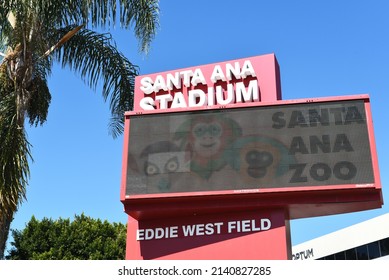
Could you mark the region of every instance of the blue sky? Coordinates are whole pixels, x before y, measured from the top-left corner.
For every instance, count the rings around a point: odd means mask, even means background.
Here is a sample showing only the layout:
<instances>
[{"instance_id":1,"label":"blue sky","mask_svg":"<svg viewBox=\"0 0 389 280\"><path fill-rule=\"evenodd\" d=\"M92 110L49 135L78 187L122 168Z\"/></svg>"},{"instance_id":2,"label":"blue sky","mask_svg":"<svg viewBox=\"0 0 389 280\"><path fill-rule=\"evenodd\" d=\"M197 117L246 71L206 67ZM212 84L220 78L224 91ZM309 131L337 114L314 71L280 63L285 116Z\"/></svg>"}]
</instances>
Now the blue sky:
<instances>
[{"instance_id":1,"label":"blue sky","mask_svg":"<svg viewBox=\"0 0 389 280\"><path fill-rule=\"evenodd\" d=\"M389 199L388 180L389 155L386 112L389 100L389 2L384 0L354 1L325 0L319 1L300 0L292 1L249 0L245 1L217 0L199 0L195 1L161 1L160 28L147 56L138 52L138 46L131 30L123 31L117 27L111 30L119 49L135 64L140 67L141 74L146 74L272 53L276 55L280 68L283 100L292 99L349 95L366 93L370 95L383 192L385 201ZM27 193L28 200L22 204L10 228L22 229L31 217L71 218L82 213L95 218L106 219L112 222L126 222L127 217L119 199L123 142L123 137L113 139L108 133L109 111L99 91L94 92L84 85L78 74L56 67L49 81L52 99L47 123L41 127L27 129L34 160L30 167L31 175ZM292 244L296 244L388 212L387 204L380 209L355 213L296 220L291 221Z\"/></svg>"}]
</instances>

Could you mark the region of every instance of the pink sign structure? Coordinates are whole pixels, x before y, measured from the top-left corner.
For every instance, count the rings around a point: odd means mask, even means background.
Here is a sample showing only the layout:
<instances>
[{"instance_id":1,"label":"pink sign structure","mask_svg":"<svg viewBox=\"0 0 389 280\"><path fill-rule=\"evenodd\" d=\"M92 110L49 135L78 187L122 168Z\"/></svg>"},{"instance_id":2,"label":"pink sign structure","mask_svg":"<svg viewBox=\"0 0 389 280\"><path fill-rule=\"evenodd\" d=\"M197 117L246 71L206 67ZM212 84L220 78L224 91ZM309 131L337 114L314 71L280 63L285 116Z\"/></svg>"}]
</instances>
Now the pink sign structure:
<instances>
[{"instance_id":1,"label":"pink sign structure","mask_svg":"<svg viewBox=\"0 0 389 280\"><path fill-rule=\"evenodd\" d=\"M135 111L126 113L124 143L121 200L128 215L127 259L291 259L289 220L380 208L383 202L369 97L365 94L360 95L294 100L281 100L279 69L275 55L266 55L141 76L136 79Z\"/></svg>"},{"instance_id":2,"label":"pink sign structure","mask_svg":"<svg viewBox=\"0 0 389 280\"><path fill-rule=\"evenodd\" d=\"M141 76L136 77L136 85L134 99L134 112L162 110L166 111L177 110L184 110L194 108L202 108L207 109L218 108L232 104L255 103L276 101L281 99L279 68L276 58L273 54L266 55L217 63Z\"/></svg>"}]
</instances>

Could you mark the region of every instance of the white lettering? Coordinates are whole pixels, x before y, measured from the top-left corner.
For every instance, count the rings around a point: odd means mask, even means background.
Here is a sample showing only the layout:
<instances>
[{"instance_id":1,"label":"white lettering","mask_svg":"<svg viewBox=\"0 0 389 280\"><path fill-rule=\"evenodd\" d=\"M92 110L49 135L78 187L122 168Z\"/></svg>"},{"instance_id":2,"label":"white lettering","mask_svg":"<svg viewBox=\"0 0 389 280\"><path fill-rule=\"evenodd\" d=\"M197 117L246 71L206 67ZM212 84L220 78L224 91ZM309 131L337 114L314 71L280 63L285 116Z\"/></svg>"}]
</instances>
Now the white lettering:
<instances>
[{"instance_id":1,"label":"white lettering","mask_svg":"<svg viewBox=\"0 0 389 280\"><path fill-rule=\"evenodd\" d=\"M250 60L245 60L241 67L240 62L226 63L223 67L217 63L212 70L209 79L205 78L201 68L190 69L177 72L156 75L154 80L150 76L143 77L140 81L140 90L146 95L159 92L162 94L141 98L139 105L142 110L168 109L222 105L227 105L235 103L250 102L260 102L260 92L257 79L245 80L248 77L256 78L256 74ZM208 93L205 89L196 87L202 85L206 85L209 80L215 85L208 86ZM224 84L215 84L221 82ZM180 90L176 92L173 91Z\"/></svg>"},{"instance_id":2,"label":"white lettering","mask_svg":"<svg viewBox=\"0 0 389 280\"><path fill-rule=\"evenodd\" d=\"M193 76L191 82L192 86L196 86L200 83L206 85L206 81L201 70L201 69L196 68L193 74Z\"/></svg>"},{"instance_id":3,"label":"white lettering","mask_svg":"<svg viewBox=\"0 0 389 280\"><path fill-rule=\"evenodd\" d=\"M144 240L144 229L138 229L137 232L136 236L136 240Z\"/></svg>"},{"instance_id":4,"label":"white lettering","mask_svg":"<svg viewBox=\"0 0 389 280\"><path fill-rule=\"evenodd\" d=\"M194 234L196 225L185 225L187 226L182 226L183 232L185 237L186 236L193 236Z\"/></svg>"},{"instance_id":5,"label":"white lettering","mask_svg":"<svg viewBox=\"0 0 389 280\"><path fill-rule=\"evenodd\" d=\"M183 96L182 92L177 92L176 94L175 92L174 98L171 105L171 108L183 108L187 107L187 104L184 95Z\"/></svg>"},{"instance_id":6,"label":"white lettering","mask_svg":"<svg viewBox=\"0 0 389 280\"><path fill-rule=\"evenodd\" d=\"M205 225L203 224L197 224L196 227L196 234L197 236L202 235L204 235L204 229Z\"/></svg>"},{"instance_id":7,"label":"white lettering","mask_svg":"<svg viewBox=\"0 0 389 280\"><path fill-rule=\"evenodd\" d=\"M183 83L185 87L189 87L190 85L190 79L193 75L193 71L191 70L188 70L180 72L181 76L183 79Z\"/></svg>"},{"instance_id":8,"label":"white lettering","mask_svg":"<svg viewBox=\"0 0 389 280\"><path fill-rule=\"evenodd\" d=\"M156 93L160 91L161 90L167 91L169 89L166 86L165 80L162 75L157 75L157 76L154 83L154 92Z\"/></svg>"},{"instance_id":9,"label":"white lettering","mask_svg":"<svg viewBox=\"0 0 389 280\"><path fill-rule=\"evenodd\" d=\"M155 239L160 239L164 237L165 236L165 232L163 228L156 228L155 231Z\"/></svg>"},{"instance_id":10,"label":"white lettering","mask_svg":"<svg viewBox=\"0 0 389 280\"><path fill-rule=\"evenodd\" d=\"M152 229L145 229L145 239L143 240L149 240L154 238L154 230Z\"/></svg>"},{"instance_id":11,"label":"white lettering","mask_svg":"<svg viewBox=\"0 0 389 280\"><path fill-rule=\"evenodd\" d=\"M155 102L153 98L151 97L143 97L145 98L141 99L140 103L140 107L144 110L153 110L155 109L154 105L155 107Z\"/></svg>"},{"instance_id":12,"label":"white lettering","mask_svg":"<svg viewBox=\"0 0 389 280\"><path fill-rule=\"evenodd\" d=\"M229 63L226 64L226 75L228 80L230 81L233 79L233 75L236 79L240 79L241 78L240 71L240 67L239 62L235 62L234 67Z\"/></svg>"},{"instance_id":13,"label":"white lettering","mask_svg":"<svg viewBox=\"0 0 389 280\"><path fill-rule=\"evenodd\" d=\"M178 236L178 226L174 226L170 227L161 228L149 229L141 229L137 230L137 235L136 240L140 241L145 240L157 239L170 238L177 238Z\"/></svg>"},{"instance_id":14,"label":"white lettering","mask_svg":"<svg viewBox=\"0 0 389 280\"><path fill-rule=\"evenodd\" d=\"M216 228L216 233L219 234L221 233L221 227L223 224L223 222L218 222L213 224L215 225L217 229Z\"/></svg>"},{"instance_id":15,"label":"white lettering","mask_svg":"<svg viewBox=\"0 0 389 280\"><path fill-rule=\"evenodd\" d=\"M214 228L212 223L209 223L205 225L205 233L206 235L210 235L214 234Z\"/></svg>"},{"instance_id":16,"label":"white lettering","mask_svg":"<svg viewBox=\"0 0 389 280\"><path fill-rule=\"evenodd\" d=\"M208 87L207 99L208 101L208 106L212 106L215 105L215 97L214 88L212 87Z\"/></svg>"},{"instance_id":17,"label":"white lettering","mask_svg":"<svg viewBox=\"0 0 389 280\"><path fill-rule=\"evenodd\" d=\"M265 218L266 219L261 219L261 229L264 230L269 230L271 227L271 222L270 220Z\"/></svg>"},{"instance_id":18,"label":"white lettering","mask_svg":"<svg viewBox=\"0 0 389 280\"><path fill-rule=\"evenodd\" d=\"M247 76L256 77L256 75L252 65L250 61L249 60L245 60L247 61L244 61L244 64L242 68L241 75L242 78L246 78Z\"/></svg>"},{"instance_id":19,"label":"white lettering","mask_svg":"<svg viewBox=\"0 0 389 280\"><path fill-rule=\"evenodd\" d=\"M235 229L236 229L237 222L235 221L232 221L228 222L228 233L230 233Z\"/></svg>"},{"instance_id":20,"label":"white lettering","mask_svg":"<svg viewBox=\"0 0 389 280\"><path fill-rule=\"evenodd\" d=\"M207 98L204 92L205 91L203 91L199 89L193 89L195 90L190 90L188 93L188 101L189 107L205 106L207 102Z\"/></svg>"},{"instance_id":21,"label":"white lettering","mask_svg":"<svg viewBox=\"0 0 389 280\"><path fill-rule=\"evenodd\" d=\"M189 236L193 236L212 235L216 233L216 234L220 234L221 232L221 228L223 224L223 222L219 222L215 223L199 224L192 225L188 225L182 226L183 233L185 237Z\"/></svg>"},{"instance_id":22,"label":"white lettering","mask_svg":"<svg viewBox=\"0 0 389 280\"><path fill-rule=\"evenodd\" d=\"M250 232L251 230L251 222L253 221L248 220L244 220L240 223L242 223L242 232Z\"/></svg>"},{"instance_id":23,"label":"white lettering","mask_svg":"<svg viewBox=\"0 0 389 280\"><path fill-rule=\"evenodd\" d=\"M269 230L271 227L271 221L265 217L264 219L254 220L256 219L247 220L243 220L229 221L227 224L227 233L244 233L262 231ZM136 232L136 241L153 240L151 239L157 240L171 238L178 238L179 236L178 226L172 226L168 227L162 227L142 229L138 229ZM212 235L217 234L221 234L224 224L223 222L216 222L214 223L204 223L189 225L181 225L182 233L184 237Z\"/></svg>"},{"instance_id":24,"label":"white lettering","mask_svg":"<svg viewBox=\"0 0 389 280\"><path fill-rule=\"evenodd\" d=\"M151 78L149 77L145 77L141 79L141 85L143 85L139 88L146 94L149 94L153 92L154 90L153 86L153 82Z\"/></svg>"},{"instance_id":25,"label":"white lettering","mask_svg":"<svg viewBox=\"0 0 389 280\"><path fill-rule=\"evenodd\" d=\"M260 231L262 227L256 225L256 220L253 220L251 221L252 231Z\"/></svg>"},{"instance_id":26,"label":"white lettering","mask_svg":"<svg viewBox=\"0 0 389 280\"><path fill-rule=\"evenodd\" d=\"M181 85L180 76L179 72L175 72L174 75L174 76L170 73L167 74L167 78L166 85L169 90L173 90L174 88L179 89L181 89Z\"/></svg>"},{"instance_id":27,"label":"white lettering","mask_svg":"<svg viewBox=\"0 0 389 280\"><path fill-rule=\"evenodd\" d=\"M215 83L218 81L226 81L226 79L222 69L220 65L217 65L215 66L210 79L211 79L212 82Z\"/></svg>"},{"instance_id":28,"label":"white lettering","mask_svg":"<svg viewBox=\"0 0 389 280\"><path fill-rule=\"evenodd\" d=\"M230 221L228 224L228 233L232 233L234 232L238 233L243 232L252 232L264 230L269 230L271 227L271 222L269 219L265 218L266 219L261 219L260 221L252 220L234 221ZM258 221L260 223L260 227L256 225Z\"/></svg>"},{"instance_id":29,"label":"white lettering","mask_svg":"<svg viewBox=\"0 0 389 280\"><path fill-rule=\"evenodd\" d=\"M232 84L228 84L227 87L227 95L224 99L224 94L222 86L216 86L216 95L217 103L221 105L226 105L234 103L235 99L234 89Z\"/></svg>"},{"instance_id":30,"label":"white lettering","mask_svg":"<svg viewBox=\"0 0 389 280\"><path fill-rule=\"evenodd\" d=\"M172 226L174 227L170 227L170 237L173 238L177 238L178 236L178 226Z\"/></svg>"},{"instance_id":31,"label":"white lettering","mask_svg":"<svg viewBox=\"0 0 389 280\"><path fill-rule=\"evenodd\" d=\"M257 80L251 80L249 83L247 91L243 82L236 83L236 102L241 103L242 101L242 96L244 102L253 101L259 101L259 95L258 84Z\"/></svg>"},{"instance_id":32,"label":"white lettering","mask_svg":"<svg viewBox=\"0 0 389 280\"><path fill-rule=\"evenodd\" d=\"M159 101L160 107L158 108L163 109L167 109L168 107L168 102L170 102L174 99L173 98L170 94L165 94L163 95L157 95L155 98L156 101Z\"/></svg>"}]
</instances>

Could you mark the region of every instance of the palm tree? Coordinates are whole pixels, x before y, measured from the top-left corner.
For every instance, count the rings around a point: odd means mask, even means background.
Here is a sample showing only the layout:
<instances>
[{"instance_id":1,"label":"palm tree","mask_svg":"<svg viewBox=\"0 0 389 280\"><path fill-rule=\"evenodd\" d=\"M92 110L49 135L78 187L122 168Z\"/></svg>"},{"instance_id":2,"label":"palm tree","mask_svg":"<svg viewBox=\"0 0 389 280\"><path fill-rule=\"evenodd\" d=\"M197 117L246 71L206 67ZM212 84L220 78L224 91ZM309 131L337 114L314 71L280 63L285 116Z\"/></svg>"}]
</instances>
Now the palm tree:
<instances>
[{"instance_id":1,"label":"palm tree","mask_svg":"<svg viewBox=\"0 0 389 280\"><path fill-rule=\"evenodd\" d=\"M102 95L109 104L111 112L110 131L115 138L123 132L123 113L132 109L134 84L134 79L138 72L138 67L134 65L118 51L109 33L100 34L93 30L117 24L126 29L133 28L138 39L140 51L146 53L159 25L159 11L158 0L4 0L0 0L0 7L0 260L4 257L5 246L10 226L15 212L26 197L26 189L29 177L29 164L32 160L30 144L25 133L25 123L35 126L41 125L46 121L51 98L51 94L47 81L54 62L60 63L63 67L68 66L79 74L90 87L95 89L98 83L102 81Z\"/></svg>"}]
</instances>

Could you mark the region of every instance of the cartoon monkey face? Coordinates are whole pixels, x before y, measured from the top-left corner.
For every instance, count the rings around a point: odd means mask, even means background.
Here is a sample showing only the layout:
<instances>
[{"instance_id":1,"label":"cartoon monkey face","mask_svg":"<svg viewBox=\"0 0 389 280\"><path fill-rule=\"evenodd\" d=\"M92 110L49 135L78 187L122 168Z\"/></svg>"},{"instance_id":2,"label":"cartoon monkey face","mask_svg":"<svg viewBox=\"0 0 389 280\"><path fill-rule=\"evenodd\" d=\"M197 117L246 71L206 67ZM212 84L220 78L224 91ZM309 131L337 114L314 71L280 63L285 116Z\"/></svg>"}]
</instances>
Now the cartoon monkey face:
<instances>
[{"instance_id":1,"label":"cartoon monkey face","mask_svg":"<svg viewBox=\"0 0 389 280\"><path fill-rule=\"evenodd\" d=\"M211 157L217 154L221 147L222 141L221 137L223 133L223 130L221 124L214 122L207 123L201 122L197 122L193 127L191 132L192 134L194 152L203 157Z\"/></svg>"},{"instance_id":2,"label":"cartoon monkey face","mask_svg":"<svg viewBox=\"0 0 389 280\"><path fill-rule=\"evenodd\" d=\"M273 154L268 151L264 151L255 149L252 149L246 153L245 160L245 161L248 165L247 171L248 175L254 178L261 178L265 177L267 172L267 168L272 164L274 159Z\"/></svg>"},{"instance_id":3,"label":"cartoon monkey face","mask_svg":"<svg viewBox=\"0 0 389 280\"><path fill-rule=\"evenodd\" d=\"M277 183L281 180L283 175L288 171L288 167L291 162L294 162L294 158L289 155L287 147L282 143L275 139L269 137L256 135L248 135L237 140L233 145L230 153L226 153L227 160L231 166L237 173L241 184L247 187L253 187L257 188L262 187L271 187L278 184Z\"/></svg>"},{"instance_id":4,"label":"cartoon monkey face","mask_svg":"<svg viewBox=\"0 0 389 280\"><path fill-rule=\"evenodd\" d=\"M241 126L226 115L220 115L206 114L204 115L195 115L189 118L178 127L175 133L174 141L176 141L183 150L190 151L190 166L192 172L204 179L209 180L213 173L221 170L226 166L227 162L225 161L224 154L236 139L242 135Z\"/></svg>"},{"instance_id":5,"label":"cartoon monkey face","mask_svg":"<svg viewBox=\"0 0 389 280\"><path fill-rule=\"evenodd\" d=\"M254 181L263 183L272 180L275 176L280 160L280 153L274 146L264 143L250 143L241 149L239 153L240 161L240 173L243 179L249 181Z\"/></svg>"}]
</instances>

